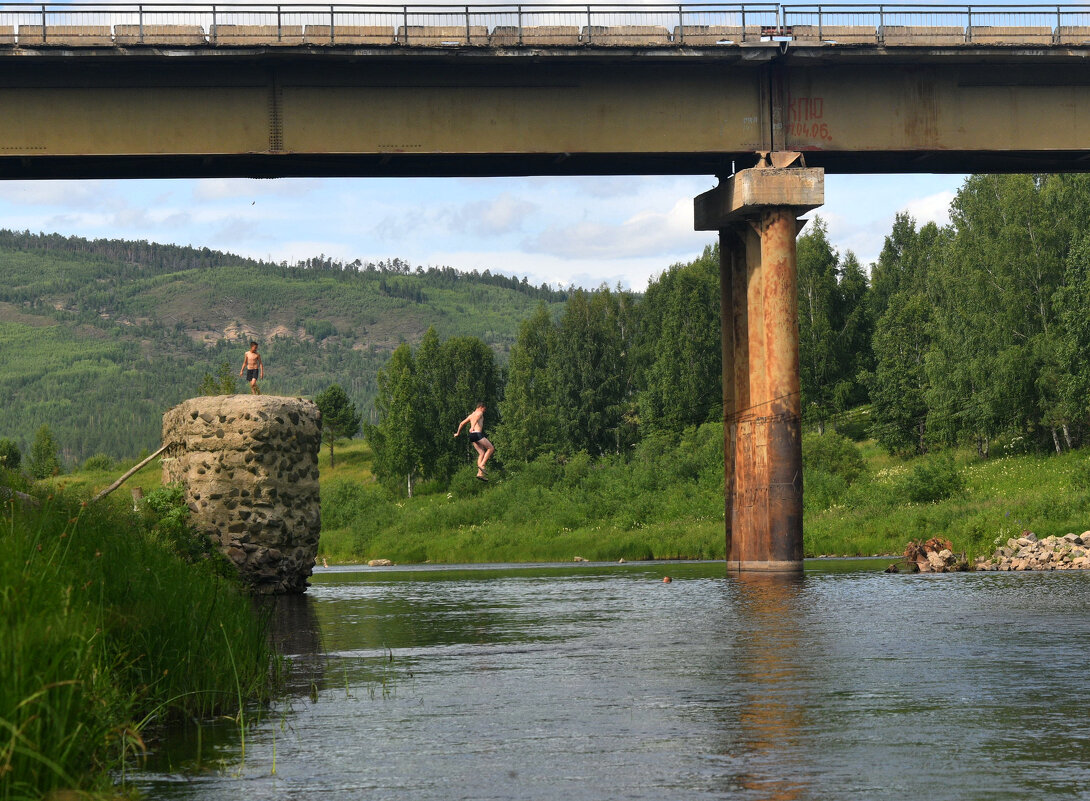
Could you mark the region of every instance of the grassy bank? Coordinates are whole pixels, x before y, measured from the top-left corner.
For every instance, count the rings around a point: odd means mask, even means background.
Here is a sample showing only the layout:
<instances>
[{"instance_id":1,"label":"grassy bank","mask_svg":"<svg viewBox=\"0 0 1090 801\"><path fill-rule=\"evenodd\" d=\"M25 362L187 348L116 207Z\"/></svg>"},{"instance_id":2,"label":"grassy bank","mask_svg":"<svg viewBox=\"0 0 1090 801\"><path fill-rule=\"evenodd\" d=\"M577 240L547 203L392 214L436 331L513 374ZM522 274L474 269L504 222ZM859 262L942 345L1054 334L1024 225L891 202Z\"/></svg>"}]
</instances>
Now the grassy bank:
<instances>
[{"instance_id":1,"label":"grassy bank","mask_svg":"<svg viewBox=\"0 0 1090 801\"><path fill-rule=\"evenodd\" d=\"M997 544L1028 529L1042 537L1090 530L1090 450L1084 449L1059 455L1012 455L983 461L968 451L903 460L888 456L871 442L862 447L867 472L824 508L809 508L805 518L805 546L808 554L859 554L900 552L907 540L941 536L951 539L957 549L973 556L992 552ZM948 496L928 499L926 478L946 472L945 460L957 471ZM933 494L944 495L941 476Z\"/></svg>"},{"instance_id":2,"label":"grassy bank","mask_svg":"<svg viewBox=\"0 0 1090 801\"><path fill-rule=\"evenodd\" d=\"M338 451L338 468L330 473L326 453L322 458L323 531L319 552L332 562L355 562L384 557L397 562L569 561L577 556L594 560L724 557L721 428L710 423L675 440L645 440L628 455L595 461L581 455L565 460L550 456L517 468L493 469L489 485L475 481L470 463L449 489L419 485L415 498L396 497L376 484L368 469L369 455L365 443L354 442ZM1017 455L982 461L968 452L952 452L911 459L889 456L872 442L854 443L838 436L806 435L806 474L804 544L806 556L899 554L909 539L944 535L969 554L991 552L995 541L1028 528L1043 536L1090 529L1090 450L1057 455Z\"/></svg>"},{"instance_id":3,"label":"grassy bank","mask_svg":"<svg viewBox=\"0 0 1090 801\"><path fill-rule=\"evenodd\" d=\"M624 456L595 461L581 455L568 459L548 456L527 465L492 468L489 485L476 482L470 460L449 489L419 484L412 500L389 493L374 481L369 447L360 439L335 447L335 467L330 469L328 447L320 455L323 525L319 554L333 563L385 558L400 562L568 561L572 559L723 558L721 427L711 423L675 439L648 439ZM981 460L969 450L905 459L889 455L872 441L854 443L835 434L804 436L805 486L804 544L806 556L900 554L909 538L950 537L957 549L975 555L992 551L994 541L1028 529L1042 536L1090 530L1090 448L1057 455L1019 454ZM107 484L126 467L120 464L113 471L83 472L61 477L58 482L87 491ZM158 484L159 471L153 464L115 493L127 497L130 484L140 484L147 493Z\"/></svg>"},{"instance_id":4,"label":"grassy bank","mask_svg":"<svg viewBox=\"0 0 1090 801\"><path fill-rule=\"evenodd\" d=\"M203 558L179 526L168 499L159 508L166 513L134 513L123 503L84 505L73 493L45 496L39 510L8 501L0 507L0 624L4 639L0 654L0 799L39 798L64 789L112 796L112 774L141 749L148 723L174 716L235 715L250 700L262 698L268 691L270 659L263 623L254 612L251 600L224 576L217 560Z\"/></svg>"},{"instance_id":5,"label":"grassy bank","mask_svg":"<svg viewBox=\"0 0 1090 801\"><path fill-rule=\"evenodd\" d=\"M721 428L708 425L675 441L647 439L626 456L593 461L584 454L567 459L546 456L516 470L492 469L488 485L475 480L471 466L457 476L449 489L420 485L413 499L392 497L378 485L341 477L326 481L322 486L323 516L322 553L335 561L386 558L401 562L570 561L577 556L592 560L723 557L722 447Z\"/></svg>"}]
</instances>

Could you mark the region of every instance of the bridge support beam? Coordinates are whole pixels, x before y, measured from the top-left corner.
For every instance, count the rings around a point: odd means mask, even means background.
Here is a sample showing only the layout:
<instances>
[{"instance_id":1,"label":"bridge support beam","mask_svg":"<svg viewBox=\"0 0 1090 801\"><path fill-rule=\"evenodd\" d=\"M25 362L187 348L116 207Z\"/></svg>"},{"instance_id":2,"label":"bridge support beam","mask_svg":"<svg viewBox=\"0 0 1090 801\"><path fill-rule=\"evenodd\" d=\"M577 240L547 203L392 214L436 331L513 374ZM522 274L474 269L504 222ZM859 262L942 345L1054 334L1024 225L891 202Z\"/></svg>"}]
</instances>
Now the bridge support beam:
<instances>
[{"instance_id":1,"label":"bridge support beam","mask_svg":"<svg viewBox=\"0 0 1090 801\"><path fill-rule=\"evenodd\" d=\"M720 238L725 472L726 554L728 571L796 572L802 570L802 477L796 237L802 226L798 216L823 204L823 169L759 167L739 172L714 189L695 198L695 229L719 231Z\"/></svg>"}]
</instances>

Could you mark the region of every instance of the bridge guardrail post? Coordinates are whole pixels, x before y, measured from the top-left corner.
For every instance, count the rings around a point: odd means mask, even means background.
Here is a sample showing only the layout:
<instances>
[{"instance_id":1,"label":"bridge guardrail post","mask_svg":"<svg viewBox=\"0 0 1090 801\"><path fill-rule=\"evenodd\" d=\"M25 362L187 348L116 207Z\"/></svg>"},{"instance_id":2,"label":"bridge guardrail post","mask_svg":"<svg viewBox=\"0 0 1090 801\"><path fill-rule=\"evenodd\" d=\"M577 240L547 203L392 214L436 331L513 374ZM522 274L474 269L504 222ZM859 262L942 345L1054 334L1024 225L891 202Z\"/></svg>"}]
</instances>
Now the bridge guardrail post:
<instances>
[{"instance_id":1,"label":"bridge guardrail post","mask_svg":"<svg viewBox=\"0 0 1090 801\"><path fill-rule=\"evenodd\" d=\"M144 29L143 6L142 4L138 6L138 31L139 35L138 40L142 45L144 42Z\"/></svg>"},{"instance_id":2,"label":"bridge guardrail post","mask_svg":"<svg viewBox=\"0 0 1090 801\"><path fill-rule=\"evenodd\" d=\"M1061 7L1057 4L1056 11L1056 25L1053 37L1053 44L1061 44L1061 36L1062 16Z\"/></svg>"},{"instance_id":3,"label":"bridge guardrail post","mask_svg":"<svg viewBox=\"0 0 1090 801\"><path fill-rule=\"evenodd\" d=\"M880 5L878 7L878 26L876 34L876 41L880 44L884 44L884 6Z\"/></svg>"},{"instance_id":4,"label":"bridge guardrail post","mask_svg":"<svg viewBox=\"0 0 1090 801\"><path fill-rule=\"evenodd\" d=\"M520 47L523 43L523 31L522 10L522 6L521 4L517 6L518 41Z\"/></svg>"},{"instance_id":5,"label":"bridge guardrail post","mask_svg":"<svg viewBox=\"0 0 1090 801\"><path fill-rule=\"evenodd\" d=\"M967 6L966 42L968 43L972 43L972 6Z\"/></svg>"},{"instance_id":6,"label":"bridge guardrail post","mask_svg":"<svg viewBox=\"0 0 1090 801\"><path fill-rule=\"evenodd\" d=\"M467 46L471 44L471 37L470 14L470 9L469 5L465 5L465 15L466 43Z\"/></svg>"},{"instance_id":7,"label":"bridge guardrail post","mask_svg":"<svg viewBox=\"0 0 1090 801\"><path fill-rule=\"evenodd\" d=\"M42 43L44 44L46 41L46 21L47 17L46 6L43 4L41 7L42 35Z\"/></svg>"},{"instance_id":8,"label":"bridge guardrail post","mask_svg":"<svg viewBox=\"0 0 1090 801\"><path fill-rule=\"evenodd\" d=\"M334 7L331 3L330 8L330 43L331 45L335 44L334 17L335 19L334 11Z\"/></svg>"},{"instance_id":9,"label":"bridge guardrail post","mask_svg":"<svg viewBox=\"0 0 1090 801\"><path fill-rule=\"evenodd\" d=\"M409 40L409 29L408 10L407 6L403 6L403 22L404 24L403 28L405 32L405 40L399 43L403 45L407 45Z\"/></svg>"},{"instance_id":10,"label":"bridge guardrail post","mask_svg":"<svg viewBox=\"0 0 1090 801\"><path fill-rule=\"evenodd\" d=\"M217 43L218 36L217 25L217 10L214 4L211 7L210 43L214 47Z\"/></svg>"},{"instance_id":11,"label":"bridge guardrail post","mask_svg":"<svg viewBox=\"0 0 1090 801\"><path fill-rule=\"evenodd\" d=\"M592 24L592 17L591 6L589 3L586 8L587 8L587 42L588 44L592 43L593 39Z\"/></svg>"},{"instance_id":12,"label":"bridge guardrail post","mask_svg":"<svg viewBox=\"0 0 1090 801\"><path fill-rule=\"evenodd\" d=\"M678 24L678 43L684 43L684 14L683 5L679 3L678 8L679 19Z\"/></svg>"},{"instance_id":13,"label":"bridge guardrail post","mask_svg":"<svg viewBox=\"0 0 1090 801\"><path fill-rule=\"evenodd\" d=\"M742 33L741 38L743 42L746 41L746 11L744 3L741 7L741 23ZM777 16L779 16L779 12L777 10Z\"/></svg>"}]
</instances>

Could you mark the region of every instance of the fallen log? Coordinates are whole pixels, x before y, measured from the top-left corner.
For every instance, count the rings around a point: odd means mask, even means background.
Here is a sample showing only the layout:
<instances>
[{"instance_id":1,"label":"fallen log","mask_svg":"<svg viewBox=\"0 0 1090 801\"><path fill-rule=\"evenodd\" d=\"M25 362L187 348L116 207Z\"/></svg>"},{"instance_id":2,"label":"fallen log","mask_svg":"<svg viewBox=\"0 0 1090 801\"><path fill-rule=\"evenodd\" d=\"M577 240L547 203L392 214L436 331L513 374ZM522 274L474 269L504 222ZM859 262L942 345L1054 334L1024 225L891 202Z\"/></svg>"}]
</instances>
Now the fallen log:
<instances>
[{"instance_id":1,"label":"fallen log","mask_svg":"<svg viewBox=\"0 0 1090 801\"><path fill-rule=\"evenodd\" d=\"M101 491L92 498L92 502L97 501L104 497L118 488L128 479L161 454L169 445L163 445L163 446L129 470L108 487Z\"/></svg>"}]
</instances>

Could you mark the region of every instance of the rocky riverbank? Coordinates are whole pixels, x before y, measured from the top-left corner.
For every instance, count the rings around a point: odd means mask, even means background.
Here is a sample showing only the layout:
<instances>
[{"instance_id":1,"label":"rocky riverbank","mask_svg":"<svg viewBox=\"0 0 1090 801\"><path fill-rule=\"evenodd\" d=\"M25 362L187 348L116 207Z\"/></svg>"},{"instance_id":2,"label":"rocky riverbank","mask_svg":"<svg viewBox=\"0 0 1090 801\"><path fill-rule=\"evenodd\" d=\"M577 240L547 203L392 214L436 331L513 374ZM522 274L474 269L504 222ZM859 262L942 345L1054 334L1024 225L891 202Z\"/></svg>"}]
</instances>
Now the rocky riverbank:
<instances>
[{"instance_id":1,"label":"rocky riverbank","mask_svg":"<svg viewBox=\"0 0 1090 801\"><path fill-rule=\"evenodd\" d=\"M974 564L974 570L999 571L1051 570L1069 570L1090 569L1090 530L1080 534L1069 533L1061 537L1049 536L1039 540L1033 532L1024 532L1022 536L1009 539L990 556L979 557Z\"/></svg>"}]
</instances>

